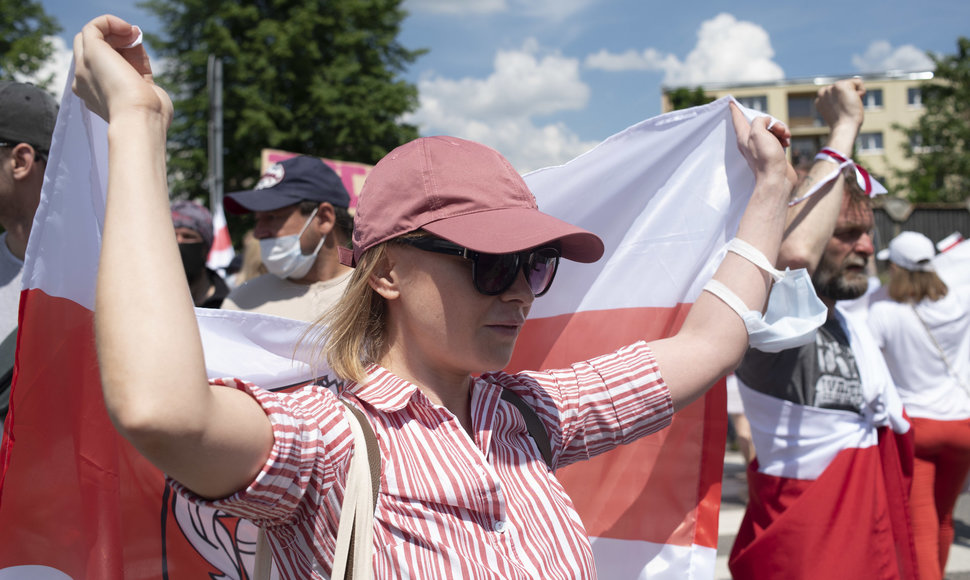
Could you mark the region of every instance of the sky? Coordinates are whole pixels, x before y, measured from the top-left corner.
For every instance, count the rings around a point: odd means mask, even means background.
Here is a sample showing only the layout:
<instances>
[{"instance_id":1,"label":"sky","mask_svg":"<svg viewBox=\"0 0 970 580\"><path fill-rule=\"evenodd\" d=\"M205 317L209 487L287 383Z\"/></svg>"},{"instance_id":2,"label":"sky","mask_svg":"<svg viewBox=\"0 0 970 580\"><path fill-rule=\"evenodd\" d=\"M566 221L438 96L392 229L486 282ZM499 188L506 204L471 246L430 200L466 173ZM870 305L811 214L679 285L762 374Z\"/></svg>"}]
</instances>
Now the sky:
<instances>
[{"instance_id":1,"label":"sky","mask_svg":"<svg viewBox=\"0 0 970 580\"><path fill-rule=\"evenodd\" d=\"M933 69L927 53L955 54L959 36L970 36L970 3L966 0L862 0L783 2L764 0L661 2L653 0L404 0L407 16L398 39L405 48L429 51L408 69L405 78L419 87L420 108L404 120L418 125L421 135L448 134L485 143L502 152L520 172L563 163L630 125L660 114L662 87L713 83L739 83ZM63 27L52 71L59 75L54 86L61 87L69 65L72 38L88 20L107 11L153 32L159 22L130 0L40 0L44 7Z\"/></svg>"}]
</instances>

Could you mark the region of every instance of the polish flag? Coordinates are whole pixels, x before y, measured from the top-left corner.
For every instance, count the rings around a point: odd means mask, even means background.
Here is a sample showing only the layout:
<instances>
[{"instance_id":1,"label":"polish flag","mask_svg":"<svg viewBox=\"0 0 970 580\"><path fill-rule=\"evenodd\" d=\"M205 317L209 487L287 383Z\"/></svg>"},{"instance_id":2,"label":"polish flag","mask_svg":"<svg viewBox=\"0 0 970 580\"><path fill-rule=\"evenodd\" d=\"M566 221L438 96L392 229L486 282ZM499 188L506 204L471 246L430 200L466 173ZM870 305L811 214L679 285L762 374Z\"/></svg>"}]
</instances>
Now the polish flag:
<instances>
[{"instance_id":1,"label":"polish flag","mask_svg":"<svg viewBox=\"0 0 970 580\"><path fill-rule=\"evenodd\" d=\"M11 402L0 459L0 577L37 578L249 578L255 533L252 524L187 505L166 488L162 475L114 431L103 406L93 338L94 281L100 246L106 178L106 126L66 90L59 115L41 201L27 253L20 313L21 329ZM564 262L554 291L536 303L511 366L556 366L605 352L641 338L657 338L674 333L720 259L753 187L753 177L737 148L727 99L709 105L665 115L630 128L566 165L529 174L528 181L545 210L603 235L608 250L604 259L592 266ZM561 472L592 537L601 578L712 578L726 422L723 386L677 414L668 430ZM292 350L304 324L263 315L198 309L209 376L237 376L277 390L312 377L305 352Z\"/></svg>"}]
</instances>

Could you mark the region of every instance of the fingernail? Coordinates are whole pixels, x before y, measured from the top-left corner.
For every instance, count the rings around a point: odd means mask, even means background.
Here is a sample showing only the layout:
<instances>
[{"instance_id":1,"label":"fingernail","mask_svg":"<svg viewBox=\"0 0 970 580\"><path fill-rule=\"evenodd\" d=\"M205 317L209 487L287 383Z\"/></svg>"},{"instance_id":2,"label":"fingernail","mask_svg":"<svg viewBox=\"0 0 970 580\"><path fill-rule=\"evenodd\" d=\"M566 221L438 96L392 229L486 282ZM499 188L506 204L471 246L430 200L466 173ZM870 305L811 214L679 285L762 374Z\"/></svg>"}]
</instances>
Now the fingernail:
<instances>
[{"instance_id":1,"label":"fingernail","mask_svg":"<svg viewBox=\"0 0 970 580\"><path fill-rule=\"evenodd\" d=\"M123 48L133 48L138 46L142 44L143 40L143 33L141 29L136 25L131 26L138 34L137 38L131 43Z\"/></svg>"}]
</instances>

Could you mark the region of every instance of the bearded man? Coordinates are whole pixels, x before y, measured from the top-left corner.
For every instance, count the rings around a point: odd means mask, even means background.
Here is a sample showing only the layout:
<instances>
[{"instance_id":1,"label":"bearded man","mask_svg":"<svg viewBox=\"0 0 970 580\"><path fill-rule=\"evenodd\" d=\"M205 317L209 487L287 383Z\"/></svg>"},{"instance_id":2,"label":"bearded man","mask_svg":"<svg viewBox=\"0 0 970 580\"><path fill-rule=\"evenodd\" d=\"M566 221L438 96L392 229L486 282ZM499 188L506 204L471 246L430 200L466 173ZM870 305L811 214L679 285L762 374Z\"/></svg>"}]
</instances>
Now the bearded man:
<instances>
[{"instance_id":1,"label":"bearded man","mask_svg":"<svg viewBox=\"0 0 970 580\"><path fill-rule=\"evenodd\" d=\"M807 268L816 292L827 308L827 318L811 343L774 353L750 349L735 374L755 449L755 458L748 466L749 501L728 564L736 580L783 578L795 579L840 578L891 579L914 578L915 555L909 516L909 493L913 462L912 432L882 355L864 320L840 302L864 296L868 285L867 263L874 251L871 233L874 223L869 196L860 188L871 184L867 174L838 151L850 151L862 119L862 81L843 81L820 92L817 106L831 128L828 145L817 158L802 189L837 169L841 169L829 188L790 209L786 237L779 254L779 268Z\"/></svg>"}]
</instances>

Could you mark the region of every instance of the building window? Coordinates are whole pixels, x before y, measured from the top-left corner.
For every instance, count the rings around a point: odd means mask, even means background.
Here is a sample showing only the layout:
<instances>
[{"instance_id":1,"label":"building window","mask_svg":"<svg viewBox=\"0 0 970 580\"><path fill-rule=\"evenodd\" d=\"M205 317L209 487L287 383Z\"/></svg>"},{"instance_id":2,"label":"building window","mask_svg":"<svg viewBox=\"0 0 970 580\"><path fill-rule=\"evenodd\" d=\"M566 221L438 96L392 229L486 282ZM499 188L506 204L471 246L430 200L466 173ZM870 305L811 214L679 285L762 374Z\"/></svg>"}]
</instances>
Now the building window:
<instances>
[{"instance_id":1,"label":"building window","mask_svg":"<svg viewBox=\"0 0 970 580\"><path fill-rule=\"evenodd\" d=\"M883 134L880 132L869 132L867 133L860 133L857 138L856 145L856 149L862 153L870 153L881 152L883 149Z\"/></svg>"},{"instance_id":2,"label":"building window","mask_svg":"<svg viewBox=\"0 0 970 580\"><path fill-rule=\"evenodd\" d=\"M907 88L907 105L914 107L923 107L922 98L922 90L918 87Z\"/></svg>"},{"instance_id":3,"label":"building window","mask_svg":"<svg viewBox=\"0 0 970 580\"><path fill-rule=\"evenodd\" d=\"M816 109L814 103L816 96L815 92L807 94L793 94L788 96L788 107L789 127L793 128L806 127L819 127L824 126L824 122L821 118Z\"/></svg>"},{"instance_id":4,"label":"building window","mask_svg":"<svg viewBox=\"0 0 970 580\"><path fill-rule=\"evenodd\" d=\"M868 89L863 98L863 100L865 109L881 109L883 106L883 94L882 89Z\"/></svg>"},{"instance_id":5,"label":"building window","mask_svg":"<svg viewBox=\"0 0 970 580\"><path fill-rule=\"evenodd\" d=\"M752 96L738 97L737 100L742 106L761 112L767 112L767 98L763 94L758 96Z\"/></svg>"}]
</instances>

